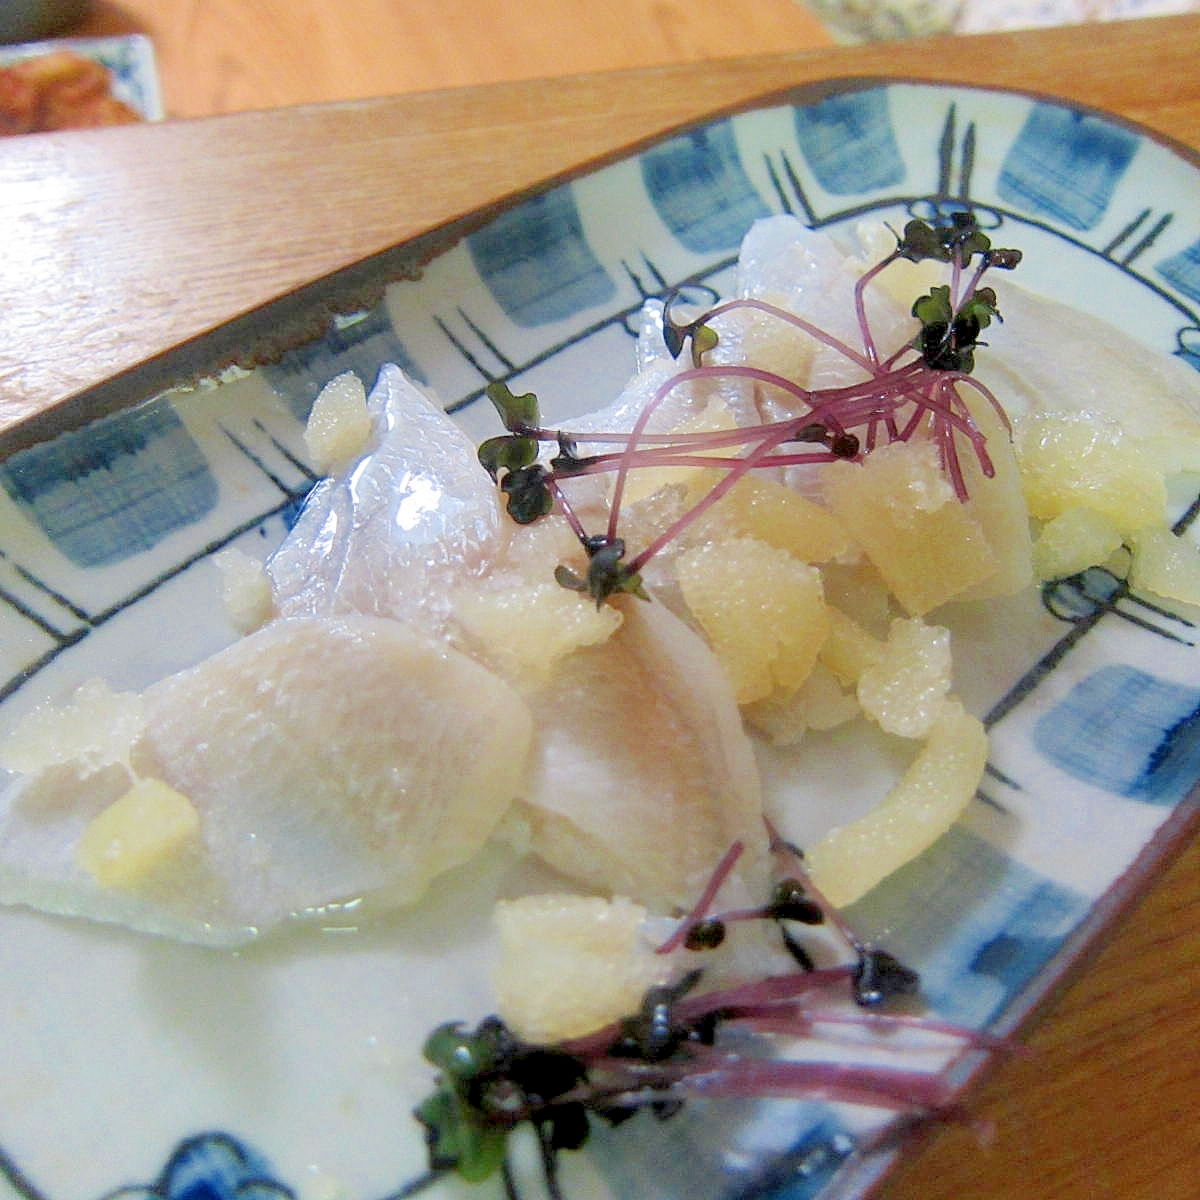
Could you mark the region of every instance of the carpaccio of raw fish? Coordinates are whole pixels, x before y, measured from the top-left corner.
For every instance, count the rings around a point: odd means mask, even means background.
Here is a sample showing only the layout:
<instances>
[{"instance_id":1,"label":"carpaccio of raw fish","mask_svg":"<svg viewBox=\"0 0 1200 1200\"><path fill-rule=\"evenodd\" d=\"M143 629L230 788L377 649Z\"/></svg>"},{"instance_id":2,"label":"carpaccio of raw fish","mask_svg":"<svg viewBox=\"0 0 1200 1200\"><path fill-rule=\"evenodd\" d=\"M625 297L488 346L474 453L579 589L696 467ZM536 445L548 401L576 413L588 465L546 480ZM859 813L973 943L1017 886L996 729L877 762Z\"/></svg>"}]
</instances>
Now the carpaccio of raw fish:
<instances>
[{"instance_id":1,"label":"carpaccio of raw fish","mask_svg":"<svg viewBox=\"0 0 1200 1200\"><path fill-rule=\"evenodd\" d=\"M315 487L297 524L267 564L276 617L212 658L135 696L113 696L97 683L60 709L36 712L10 742L0 762L17 774L0 798L0 900L203 942L235 943L305 913L373 894L400 905L417 899L442 872L468 859L502 828L580 886L630 897L661 913L686 907L734 840L746 847L733 887L758 897L767 862L762 786L753 745L727 678L705 638L681 616L668 579L659 604L624 596L603 610L552 582L554 565L580 548L560 516L525 530L511 524L472 444L430 397L393 366L386 366L369 397L372 438L360 460ZM1065 410L1116 422L1137 411L1133 431L1168 473L1200 466L1200 385L1196 373L1066 308L1005 286L1002 323L989 329L990 350L978 370L1018 424L1027 415ZM745 239L738 292L800 312L849 343L858 336L852 291L873 250L870 237L850 254L788 217L760 221ZM160 780L191 833L158 859L150 846L142 873L112 881L81 852L95 823L144 779ZM636 377L609 407L572 424L582 448L589 433L630 431L651 395L680 368L662 344L662 305L651 303L643 316ZM784 416L779 399L727 378L673 391L648 428L672 430L718 407L741 425ZM904 263L900 291L871 290L867 314L880 345L904 345L914 334L908 307L922 268ZM826 346L784 350L811 388L853 382L863 371ZM742 311L725 322L712 362L735 362L761 341L762 327ZM819 495L818 467L774 473L799 491ZM604 484L580 480L579 510L605 503Z\"/></svg>"},{"instance_id":2,"label":"carpaccio of raw fish","mask_svg":"<svg viewBox=\"0 0 1200 1200\"><path fill-rule=\"evenodd\" d=\"M732 695L704 640L667 611L633 602L603 653L537 686L517 687L451 643L452 599L458 586L487 587L489 569L510 562L493 485L461 431L395 367L386 367L371 397L377 436L370 453L341 477L325 481L269 565L281 616L203 663L154 685L140 697L107 696L97 707L124 715L119 727L74 744L54 742L42 758L17 746L36 725L72 724L71 708L36 714L15 739L7 762L22 771L0 808L0 900L198 941L225 945L258 935L290 917L373 894L387 904L411 903L442 872L475 854L518 800L536 851L585 883L642 897L661 910L688 901L732 839L747 843L747 871L761 871L765 850L758 771ZM196 841L131 886L105 886L80 864L78 850L89 824L143 778L162 780L191 804L199 818Z\"/></svg>"}]
</instances>

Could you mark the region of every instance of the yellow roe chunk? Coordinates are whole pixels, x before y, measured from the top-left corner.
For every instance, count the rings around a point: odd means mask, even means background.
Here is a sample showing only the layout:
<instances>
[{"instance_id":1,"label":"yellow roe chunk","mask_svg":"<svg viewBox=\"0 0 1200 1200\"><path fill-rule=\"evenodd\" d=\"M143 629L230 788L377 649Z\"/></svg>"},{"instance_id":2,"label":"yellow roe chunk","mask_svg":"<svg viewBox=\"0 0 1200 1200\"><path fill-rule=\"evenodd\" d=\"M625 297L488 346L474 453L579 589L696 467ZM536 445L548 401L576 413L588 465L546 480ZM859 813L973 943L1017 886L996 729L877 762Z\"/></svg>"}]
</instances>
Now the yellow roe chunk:
<instances>
[{"instance_id":1,"label":"yellow roe chunk","mask_svg":"<svg viewBox=\"0 0 1200 1200\"><path fill-rule=\"evenodd\" d=\"M698 546L681 555L676 566L683 599L704 632L733 685L739 705L761 700L778 688L793 692L807 677L830 630L819 570L800 562L786 552L749 538L740 538Z\"/></svg>"},{"instance_id":2,"label":"yellow roe chunk","mask_svg":"<svg viewBox=\"0 0 1200 1200\"><path fill-rule=\"evenodd\" d=\"M853 619L834 607L829 607L830 633L820 652L820 660L844 686L856 685L863 673L881 658L884 650L884 643Z\"/></svg>"},{"instance_id":3,"label":"yellow roe chunk","mask_svg":"<svg viewBox=\"0 0 1200 1200\"><path fill-rule=\"evenodd\" d=\"M232 546L217 553L212 560L221 574L222 598L229 621L238 632L248 634L263 626L276 615L270 580L262 562Z\"/></svg>"},{"instance_id":4,"label":"yellow roe chunk","mask_svg":"<svg viewBox=\"0 0 1200 1200\"><path fill-rule=\"evenodd\" d=\"M988 739L981 722L964 711L959 704L950 702L915 759L878 808L858 820L834 830L805 852L808 868L818 889L837 907L850 904L930 846L949 829L973 797L987 760Z\"/></svg>"},{"instance_id":5,"label":"yellow roe chunk","mask_svg":"<svg viewBox=\"0 0 1200 1200\"><path fill-rule=\"evenodd\" d=\"M1015 449L1008 426L989 401L962 387L960 393L985 441L985 450L992 467L992 475L986 475L973 448L960 439L957 444L967 498L965 504L968 512L979 524L991 552L995 571L983 582L969 589L961 599L976 600L1016 594L1033 583L1032 543L1028 510Z\"/></svg>"},{"instance_id":6,"label":"yellow roe chunk","mask_svg":"<svg viewBox=\"0 0 1200 1200\"><path fill-rule=\"evenodd\" d=\"M372 432L372 419L368 411L366 390L361 380L352 372L346 372L332 379L319 393L310 412L304 433L305 444L314 467L322 474L330 474L353 463L365 450Z\"/></svg>"},{"instance_id":7,"label":"yellow roe chunk","mask_svg":"<svg viewBox=\"0 0 1200 1200\"><path fill-rule=\"evenodd\" d=\"M761 701L745 706L743 716L747 722L777 745L791 745L797 743L808 729L821 731L832 729L858 716L862 710L854 694L843 690L834 674L819 660L804 683L793 694L776 693Z\"/></svg>"},{"instance_id":8,"label":"yellow roe chunk","mask_svg":"<svg viewBox=\"0 0 1200 1200\"><path fill-rule=\"evenodd\" d=\"M1062 579L1079 573L1092 566L1104 563L1123 543L1122 533L1110 517L1091 508L1076 506L1064 510L1044 525L1034 545L1034 565L1037 578L1044 581Z\"/></svg>"},{"instance_id":9,"label":"yellow roe chunk","mask_svg":"<svg viewBox=\"0 0 1200 1200\"><path fill-rule=\"evenodd\" d=\"M93 818L84 831L77 849L78 864L105 887L134 889L182 850L198 833L200 822L199 814L186 796L157 779L144 779L137 782L122 796Z\"/></svg>"},{"instance_id":10,"label":"yellow roe chunk","mask_svg":"<svg viewBox=\"0 0 1200 1200\"><path fill-rule=\"evenodd\" d=\"M551 582L463 591L454 597L454 613L471 639L500 673L533 683L543 682L560 659L580 647L601 644L621 625L622 615L612 604L597 606L591 598Z\"/></svg>"},{"instance_id":11,"label":"yellow roe chunk","mask_svg":"<svg viewBox=\"0 0 1200 1200\"><path fill-rule=\"evenodd\" d=\"M958 499L943 473L936 446L932 442L912 440L878 447L860 463L832 463L827 477L826 499L879 572L898 601L910 615L919 616L989 579L997 570L993 552L978 521Z\"/></svg>"},{"instance_id":12,"label":"yellow roe chunk","mask_svg":"<svg viewBox=\"0 0 1200 1200\"><path fill-rule=\"evenodd\" d=\"M930 626L917 619L898 619L892 622L886 643L878 659L864 669L858 681L857 696L863 711L886 731L903 737L914 738L925 736L944 710L951 683L950 631L939 626Z\"/></svg>"},{"instance_id":13,"label":"yellow roe chunk","mask_svg":"<svg viewBox=\"0 0 1200 1200\"><path fill-rule=\"evenodd\" d=\"M499 1014L518 1035L532 1042L551 1042L586 1034L639 1009L645 990L666 979L675 964L673 956L659 956L641 933L647 910L629 900L553 894L530 896L496 904L495 920L499 935L500 957L494 981Z\"/></svg>"},{"instance_id":14,"label":"yellow roe chunk","mask_svg":"<svg viewBox=\"0 0 1200 1200\"><path fill-rule=\"evenodd\" d=\"M559 585L552 576L553 564L562 563L581 576L587 572L587 561L573 532L563 518L554 514L528 526L514 526L492 572L450 593L451 610L469 651L515 684L537 686L545 682L561 659L574 651L605 642L622 623L622 614L615 605L597 606L593 598Z\"/></svg>"},{"instance_id":15,"label":"yellow roe chunk","mask_svg":"<svg viewBox=\"0 0 1200 1200\"><path fill-rule=\"evenodd\" d=\"M1147 591L1161 597L1200 606L1200 553L1194 543L1173 533L1168 527L1154 529L1141 531L1133 537L1133 556L1129 576L1129 585L1138 591Z\"/></svg>"},{"instance_id":16,"label":"yellow roe chunk","mask_svg":"<svg viewBox=\"0 0 1200 1200\"><path fill-rule=\"evenodd\" d=\"M776 481L749 474L741 480L696 523L696 532L700 537L746 536L786 551L805 563L822 563L849 554L854 548L854 543L842 522L829 510ZM699 485L689 489L692 503L698 502L721 477L707 471Z\"/></svg>"}]
</instances>

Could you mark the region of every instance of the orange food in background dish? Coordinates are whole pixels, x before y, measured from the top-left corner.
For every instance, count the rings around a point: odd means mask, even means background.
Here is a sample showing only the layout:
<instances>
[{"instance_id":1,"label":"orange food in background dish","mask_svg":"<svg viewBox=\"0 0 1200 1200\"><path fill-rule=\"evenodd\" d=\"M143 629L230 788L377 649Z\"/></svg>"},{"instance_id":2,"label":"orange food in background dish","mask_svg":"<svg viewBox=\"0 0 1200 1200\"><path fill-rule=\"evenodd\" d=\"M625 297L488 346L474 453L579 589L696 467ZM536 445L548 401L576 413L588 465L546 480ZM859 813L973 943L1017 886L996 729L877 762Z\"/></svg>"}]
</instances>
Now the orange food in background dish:
<instances>
[{"instance_id":1,"label":"orange food in background dish","mask_svg":"<svg viewBox=\"0 0 1200 1200\"><path fill-rule=\"evenodd\" d=\"M30 58L0 69L0 136L131 123L143 120L138 112L112 94L112 77L102 64L71 51L63 50Z\"/></svg>"}]
</instances>

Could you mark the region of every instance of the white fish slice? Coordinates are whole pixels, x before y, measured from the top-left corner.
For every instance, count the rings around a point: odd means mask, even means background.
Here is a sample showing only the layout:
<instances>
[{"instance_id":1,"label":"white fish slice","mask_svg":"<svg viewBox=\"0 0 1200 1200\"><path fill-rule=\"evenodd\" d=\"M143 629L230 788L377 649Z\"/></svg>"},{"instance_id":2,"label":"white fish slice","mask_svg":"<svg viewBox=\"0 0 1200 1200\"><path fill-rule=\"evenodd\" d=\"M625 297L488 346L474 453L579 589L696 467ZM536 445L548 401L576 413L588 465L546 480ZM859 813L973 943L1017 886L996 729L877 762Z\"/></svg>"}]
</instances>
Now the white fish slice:
<instances>
[{"instance_id":1,"label":"white fish slice","mask_svg":"<svg viewBox=\"0 0 1200 1200\"><path fill-rule=\"evenodd\" d=\"M383 892L390 903L413 902L438 874L474 856L495 828L523 781L532 720L524 703L501 679L475 662L397 622L371 616L278 620L193 668L154 685L144 694L146 718L128 754L134 775L162 780L189 799L199 816L199 838L132 889L99 885L77 862L77 847L88 822L127 788L130 777L123 765L76 771L61 763L27 776L0 801L0 900L220 945L244 940L303 912Z\"/></svg>"}]
</instances>

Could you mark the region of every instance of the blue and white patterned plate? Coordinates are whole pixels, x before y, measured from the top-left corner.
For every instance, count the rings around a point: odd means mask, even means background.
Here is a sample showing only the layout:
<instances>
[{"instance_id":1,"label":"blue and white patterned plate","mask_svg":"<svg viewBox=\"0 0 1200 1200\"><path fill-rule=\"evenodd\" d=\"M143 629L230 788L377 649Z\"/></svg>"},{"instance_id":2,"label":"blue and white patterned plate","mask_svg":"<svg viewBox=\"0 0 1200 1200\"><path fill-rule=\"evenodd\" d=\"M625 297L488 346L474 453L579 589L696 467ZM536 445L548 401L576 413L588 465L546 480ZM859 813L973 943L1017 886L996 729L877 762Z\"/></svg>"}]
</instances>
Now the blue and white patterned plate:
<instances>
[{"instance_id":1,"label":"blue and white patterned plate","mask_svg":"<svg viewBox=\"0 0 1200 1200\"><path fill-rule=\"evenodd\" d=\"M964 203L1026 254L1025 283L1119 323L1141 340L1200 368L1200 173L1193 157L1108 116L1017 94L922 84L837 83L691 130L509 208L431 261L418 280L392 283L378 263L379 300L252 373L186 388L15 454L0 466L0 724L98 674L119 688L140 686L231 641L209 556L233 542L260 556L278 540L313 481L299 433L320 384L350 366L370 384L381 362L395 361L432 386L475 436L497 432L480 392L491 378L537 393L557 421L600 405L619 389L632 367L631 317L646 297L692 277L724 286L742 233L757 216L788 210L823 228L871 215L894 222ZM425 906L362 930L280 938L229 955L18 910L0 911L0 1198L92 1200L124 1189L167 1198L275 1193L358 1200L387 1195L421 1167L423 1142L409 1112L430 1082L417 1050L425 1030L445 1018L475 1019L488 1009L486 899L495 875L489 862L446 882ZM1193 627L1133 600L1112 577L1094 570L1013 608L1001 626L955 628L974 663L961 690L992 727L992 760L978 800L950 836L851 909L851 919L921 970L929 1003L948 1018L1011 1029L1193 822L1192 786L1200 775L1200 656ZM666 1124L634 1121L571 1162L564 1183L575 1199L855 1196L884 1166L855 1160L853 1124L824 1104L775 1102L765 1109L712 1107ZM192 351L187 369L216 374L231 350L228 334ZM237 326L247 360L272 336L265 316ZM820 775L820 739L790 765Z\"/></svg>"}]
</instances>

